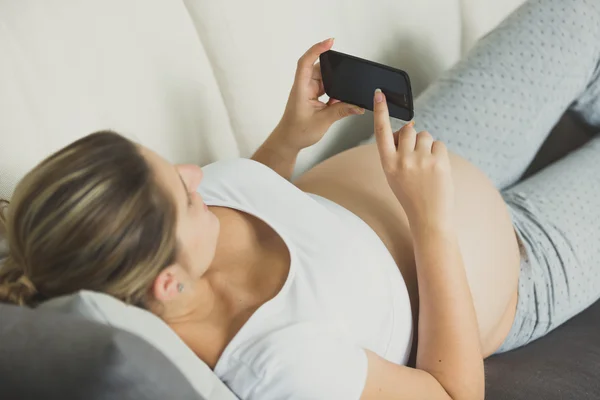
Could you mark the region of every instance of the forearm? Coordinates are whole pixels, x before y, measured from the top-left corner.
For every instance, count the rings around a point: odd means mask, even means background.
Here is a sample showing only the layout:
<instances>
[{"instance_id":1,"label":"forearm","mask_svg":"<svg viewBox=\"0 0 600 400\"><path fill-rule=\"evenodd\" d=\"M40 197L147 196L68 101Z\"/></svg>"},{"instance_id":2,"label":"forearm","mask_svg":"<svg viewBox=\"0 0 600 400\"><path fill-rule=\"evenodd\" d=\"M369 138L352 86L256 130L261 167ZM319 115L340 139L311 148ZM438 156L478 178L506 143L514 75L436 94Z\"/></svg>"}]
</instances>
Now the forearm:
<instances>
[{"instance_id":1,"label":"forearm","mask_svg":"<svg viewBox=\"0 0 600 400\"><path fill-rule=\"evenodd\" d=\"M480 348L479 330L472 298L465 271L456 233L452 225L416 225L412 231L417 273L420 303L419 310L419 331L416 367L426 371L436 378L454 400L470 399L483 399L485 390L483 361Z\"/></svg>"},{"instance_id":2,"label":"forearm","mask_svg":"<svg viewBox=\"0 0 600 400\"><path fill-rule=\"evenodd\" d=\"M261 146L259 147L251 158L269 167L290 182L294 170L299 150L293 149L286 146L279 133L276 128Z\"/></svg>"}]
</instances>

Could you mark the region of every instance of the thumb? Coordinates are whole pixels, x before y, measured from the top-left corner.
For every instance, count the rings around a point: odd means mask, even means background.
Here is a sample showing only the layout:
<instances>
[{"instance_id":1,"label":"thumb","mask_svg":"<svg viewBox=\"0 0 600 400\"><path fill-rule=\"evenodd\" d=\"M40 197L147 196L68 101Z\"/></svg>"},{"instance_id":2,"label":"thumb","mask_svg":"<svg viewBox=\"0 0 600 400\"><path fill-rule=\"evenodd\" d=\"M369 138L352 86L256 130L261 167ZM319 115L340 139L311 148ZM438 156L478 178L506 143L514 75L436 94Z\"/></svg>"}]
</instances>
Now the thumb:
<instances>
[{"instance_id":1,"label":"thumb","mask_svg":"<svg viewBox=\"0 0 600 400\"><path fill-rule=\"evenodd\" d=\"M346 103L342 102L337 102L337 103L327 106L322 112L327 120L331 124L339 120L351 115L357 115L364 114L365 110L363 108Z\"/></svg>"}]
</instances>

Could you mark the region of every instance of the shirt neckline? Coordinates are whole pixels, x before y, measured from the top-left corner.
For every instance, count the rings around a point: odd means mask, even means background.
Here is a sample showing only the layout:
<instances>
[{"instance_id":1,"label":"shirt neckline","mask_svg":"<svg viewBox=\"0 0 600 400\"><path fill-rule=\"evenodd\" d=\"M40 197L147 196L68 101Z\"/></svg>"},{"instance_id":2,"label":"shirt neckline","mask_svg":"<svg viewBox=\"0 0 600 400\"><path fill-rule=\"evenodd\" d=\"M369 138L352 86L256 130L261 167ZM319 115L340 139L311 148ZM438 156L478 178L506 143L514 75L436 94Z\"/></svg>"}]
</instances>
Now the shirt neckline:
<instances>
[{"instance_id":1,"label":"shirt neckline","mask_svg":"<svg viewBox=\"0 0 600 400\"><path fill-rule=\"evenodd\" d=\"M278 303L280 298L287 292L295 274L296 262L296 253L287 234L282 233L275 224L267 221L262 213L254 211L235 202L228 201L220 202L210 202L206 201L207 205L231 208L251 215L260 220L272 229L281 239L287 248L290 258L290 262L288 274L283 285L277 294L272 298L259 306L226 346L214 367L213 372L218 376L222 376L228 360L237 347L240 338L247 329L249 325L268 309L273 307Z\"/></svg>"}]
</instances>

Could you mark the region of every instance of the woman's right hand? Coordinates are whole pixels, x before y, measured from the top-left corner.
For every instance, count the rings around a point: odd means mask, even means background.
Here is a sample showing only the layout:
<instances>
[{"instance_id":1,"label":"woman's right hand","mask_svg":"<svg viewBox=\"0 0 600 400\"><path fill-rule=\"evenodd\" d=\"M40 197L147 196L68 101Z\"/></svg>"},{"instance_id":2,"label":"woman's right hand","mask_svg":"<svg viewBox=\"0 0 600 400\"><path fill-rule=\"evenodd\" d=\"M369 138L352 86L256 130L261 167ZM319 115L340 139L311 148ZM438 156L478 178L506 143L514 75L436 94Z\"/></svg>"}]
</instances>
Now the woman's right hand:
<instances>
[{"instance_id":1,"label":"woman's right hand","mask_svg":"<svg viewBox=\"0 0 600 400\"><path fill-rule=\"evenodd\" d=\"M451 174L451 168L447 148L442 142L434 140L432 136L426 131L417 133L413 127L414 122L409 123L393 134L392 132L385 95L377 89L374 96L374 120L376 141L383 169L390 187L405 211L412 229L425 225L445 225L451 223L454 200L454 187Z\"/></svg>"}]
</instances>

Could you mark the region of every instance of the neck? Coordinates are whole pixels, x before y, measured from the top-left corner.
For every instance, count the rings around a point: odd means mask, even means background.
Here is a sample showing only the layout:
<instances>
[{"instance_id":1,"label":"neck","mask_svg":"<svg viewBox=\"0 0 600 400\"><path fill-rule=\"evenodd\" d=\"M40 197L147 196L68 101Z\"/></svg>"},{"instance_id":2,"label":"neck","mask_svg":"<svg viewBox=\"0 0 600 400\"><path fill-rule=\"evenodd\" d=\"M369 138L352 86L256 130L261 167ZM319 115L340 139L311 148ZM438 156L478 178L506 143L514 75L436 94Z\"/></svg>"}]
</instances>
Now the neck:
<instances>
[{"instance_id":1,"label":"neck","mask_svg":"<svg viewBox=\"0 0 600 400\"><path fill-rule=\"evenodd\" d=\"M246 216L226 208L216 207L214 211L221 223L221 230L214 258L210 266L201 279L194 283L189 290L185 290L177 300L177 304L168 305L161 316L165 321L200 358L213 368L225 347L254 312L264 301L265 289L270 281L265 263L269 263L276 258L270 238L255 218Z\"/></svg>"},{"instance_id":2,"label":"neck","mask_svg":"<svg viewBox=\"0 0 600 400\"><path fill-rule=\"evenodd\" d=\"M241 265L236 269L229 268L221 271L211 271L195 284L192 290L181 294L181 307L174 307L179 313L163 317L167 324L172 328L197 356L214 369L219 358L227 345L262 303L260 286L257 288L256 282L262 280L257 277L258 268L253 264L248 263L245 267Z\"/></svg>"}]
</instances>

